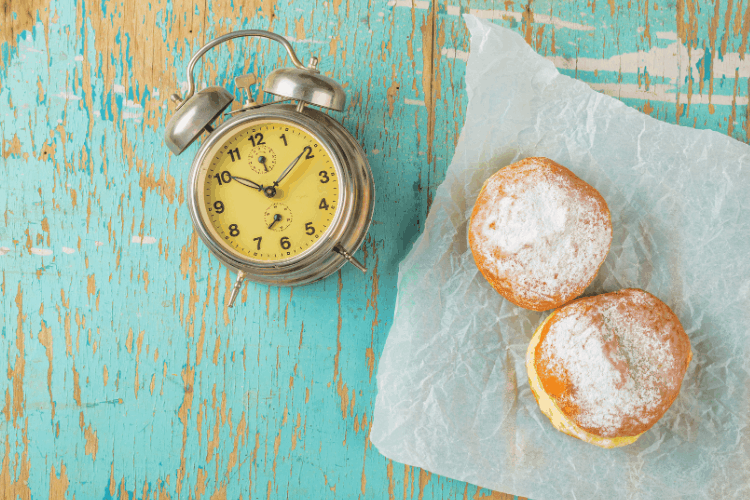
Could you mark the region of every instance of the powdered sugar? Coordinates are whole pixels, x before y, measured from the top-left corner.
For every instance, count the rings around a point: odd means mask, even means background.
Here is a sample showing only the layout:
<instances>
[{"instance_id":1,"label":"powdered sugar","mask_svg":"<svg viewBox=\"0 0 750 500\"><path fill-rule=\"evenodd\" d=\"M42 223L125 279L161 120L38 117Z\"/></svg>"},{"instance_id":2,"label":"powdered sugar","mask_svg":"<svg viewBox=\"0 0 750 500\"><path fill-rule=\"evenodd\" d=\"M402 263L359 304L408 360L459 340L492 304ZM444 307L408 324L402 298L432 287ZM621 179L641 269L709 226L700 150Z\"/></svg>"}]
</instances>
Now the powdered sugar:
<instances>
[{"instance_id":1,"label":"powdered sugar","mask_svg":"<svg viewBox=\"0 0 750 500\"><path fill-rule=\"evenodd\" d=\"M606 256L612 235L608 209L601 198L592 194L594 190L562 168L551 168L547 159L529 158L501 170L488 180L477 203L482 205L475 211L471 224L474 240L473 250L483 258L497 279L510 283L514 295L524 300L553 300L562 296L566 298L563 303L581 293L594 276Z\"/></svg>"},{"instance_id":2,"label":"powdered sugar","mask_svg":"<svg viewBox=\"0 0 750 500\"><path fill-rule=\"evenodd\" d=\"M546 374L564 381L568 390L557 396L559 406L575 405L581 412L571 416L583 429L594 429L603 437L613 437L625 426L651 425L663 413L659 410L679 389L684 371L680 373L679 366L684 365L678 358L685 355L685 351L674 347L678 334L673 323L664 319L663 309L668 310L658 299L639 290L628 290L620 295L612 294L576 302L557 311L556 316L541 344L541 363Z\"/></svg>"},{"instance_id":3,"label":"powdered sugar","mask_svg":"<svg viewBox=\"0 0 750 500\"><path fill-rule=\"evenodd\" d=\"M525 191L527 203L519 202L516 196L505 196L498 200L493 211L489 211L481 229L491 234L492 243L496 245L506 253L513 254L533 247L536 241L541 239L545 243L549 243L550 235L557 235L565 231L567 221L570 217L569 211L570 207L561 202L563 197L559 190L550 189L550 185L534 184Z\"/></svg>"}]
</instances>

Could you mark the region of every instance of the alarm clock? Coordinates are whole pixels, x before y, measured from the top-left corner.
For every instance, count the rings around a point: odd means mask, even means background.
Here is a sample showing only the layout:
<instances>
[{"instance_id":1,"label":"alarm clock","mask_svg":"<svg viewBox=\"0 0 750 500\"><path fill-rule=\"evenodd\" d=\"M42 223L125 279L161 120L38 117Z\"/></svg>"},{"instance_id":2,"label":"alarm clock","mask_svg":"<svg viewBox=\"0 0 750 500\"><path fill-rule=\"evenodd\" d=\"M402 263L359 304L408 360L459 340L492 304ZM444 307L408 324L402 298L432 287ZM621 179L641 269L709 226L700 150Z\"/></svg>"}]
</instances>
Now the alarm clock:
<instances>
[{"instance_id":1,"label":"alarm clock","mask_svg":"<svg viewBox=\"0 0 750 500\"><path fill-rule=\"evenodd\" d=\"M340 122L314 107L335 111L343 110L347 96L339 83L319 73L317 58L311 58L307 66L300 62L288 40L278 35L264 30L241 30L218 37L201 48L190 60L187 69L187 92L184 98L176 94L171 97L179 105L166 126L165 143L175 155L179 155L205 131L209 135L198 150L190 168L187 198L190 215L195 229L212 254L237 275L229 300L231 308L244 280L279 286L301 285L325 278L349 262L364 273L368 270L353 255L362 243L372 220L374 197L372 174L364 151ZM247 99L241 108L233 112L225 112L234 99L234 95L222 87L209 87L196 92L193 71L198 60L211 48L237 37L261 37L280 43L285 48L294 67L274 69L265 79L262 91L275 97L272 103L255 103L249 88L256 82L254 74L235 78L236 86L246 88ZM223 114L231 115L218 125L213 124Z\"/></svg>"}]
</instances>

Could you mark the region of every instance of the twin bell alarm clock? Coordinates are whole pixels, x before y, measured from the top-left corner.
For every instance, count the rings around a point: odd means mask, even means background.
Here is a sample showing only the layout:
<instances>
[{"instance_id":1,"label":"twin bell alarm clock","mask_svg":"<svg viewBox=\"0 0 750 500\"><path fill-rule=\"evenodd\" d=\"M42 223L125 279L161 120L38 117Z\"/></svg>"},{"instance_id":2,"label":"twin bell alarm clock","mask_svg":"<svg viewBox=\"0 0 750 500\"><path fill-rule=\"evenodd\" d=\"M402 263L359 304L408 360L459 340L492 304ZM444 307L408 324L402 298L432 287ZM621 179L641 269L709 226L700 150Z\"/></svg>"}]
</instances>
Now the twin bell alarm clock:
<instances>
[{"instance_id":1,"label":"twin bell alarm clock","mask_svg":"<svg viewBox=\"0 0 750 500\"><path fill-rule=\"evenodd\" d=\"M372 174L364 152L352 136L339 122L312 106L341 112L347 99L340 84L318 72L316 58L311 58L307 66L300 62L288 41L279 35L261 30L242 30L223 35L203 46L190 60L187 69L187 93L184 99L175 94L171 98L179 105L166 126L165 143L178 156L205 131L208 135L193 160L189 175L188 205L194 227L209 250L237 276L229 301L232 306L245 279L280 286L306 284L329 276L348 262L366 273L366 268L353 255L362 243L372 218L374 199ZM294 66L274 70L264 79L263 92L275 96L274 103L255 103L249 87L257 81L254 75L236 77L235 85L246 89L247 99L240 110L225 112L234 99L234 95L222 87L212 86L196 92L193 71L198 60L211 48L238 37L261 37L280 43L286 50ZM222 114L232 115L218 125L214 123Z\"/></svg>"}]
</instances>

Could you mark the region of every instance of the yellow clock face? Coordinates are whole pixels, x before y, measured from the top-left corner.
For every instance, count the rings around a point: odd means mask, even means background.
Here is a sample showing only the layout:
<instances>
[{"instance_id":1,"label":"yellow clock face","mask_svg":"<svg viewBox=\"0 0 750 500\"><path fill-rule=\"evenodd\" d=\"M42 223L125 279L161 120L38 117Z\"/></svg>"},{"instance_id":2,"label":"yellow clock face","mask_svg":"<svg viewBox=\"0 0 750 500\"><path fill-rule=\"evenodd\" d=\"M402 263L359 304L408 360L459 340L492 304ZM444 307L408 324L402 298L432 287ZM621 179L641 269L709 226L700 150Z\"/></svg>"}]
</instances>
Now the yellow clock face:
<instances>
[{"instance_id":1,"label":"yellow clock face","mask_svg":"<svg viewBox=\"0 0 750 500\"><path fill-rule=\"evenodd\" d=\"M219 143L210 150L201 167L197 182L198 198L197 204L211 234L225 249L241 258L267 262L284 260L296 257L314 246L322 238L335 219L340 193L340 178L330 154L314 136L289 122L263 120L248 123L232 131L226 140Z\"/></svg>"}]
</instances>

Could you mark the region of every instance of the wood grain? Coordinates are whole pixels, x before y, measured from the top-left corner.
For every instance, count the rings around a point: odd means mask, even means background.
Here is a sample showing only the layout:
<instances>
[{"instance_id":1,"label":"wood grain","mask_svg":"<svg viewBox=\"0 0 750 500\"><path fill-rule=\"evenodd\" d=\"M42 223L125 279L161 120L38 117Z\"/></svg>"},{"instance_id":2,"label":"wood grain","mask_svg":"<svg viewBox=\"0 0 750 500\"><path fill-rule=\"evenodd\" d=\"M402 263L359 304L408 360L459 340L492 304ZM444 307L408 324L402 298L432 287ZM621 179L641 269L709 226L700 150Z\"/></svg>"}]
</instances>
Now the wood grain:
<instances>
[{"instance_id":1,"label":"wood grain","mask_svg":"<svg viewBox=\"0 0 750 500\"><path fill-rule=\"evenodd\" d=\"M0 345L6 376L0 379L0 498L157 499L288 498L495 499L514 498L384 459L367 441L376 393L377 362L392 320L398 265L420 233L435 190L444 177L463 123L466 101L464 78L470 40L459 15L470 12L516 30L564 73L663 121L715 130L747 142L750 138L748 115L750 0L681 0L535 1L353 0L247 1L5 0L0 16L0 134L2 142L0 205L5 223L0 229L0 292L3 318ZM349 105L339 117L367 151L377 190L375 218L360 255L370 270L365 276L349 266L325 281L294 289L245 284L236 308L226 308L232 277L201 245L191 227L185 201L186 176L196 145L177 158L163 146L164 126L173 110L167 97L184 84L187 60L202 44L217 35L243 28L269 29L289 36L302 59L318 55L322 71L345 85ZM248 41L212 50L198 67L200 85L221 84L234 91L233 77L253 71L262 77L287 62L283 52L263 41Z\"/></svg>"}]
</instances>

